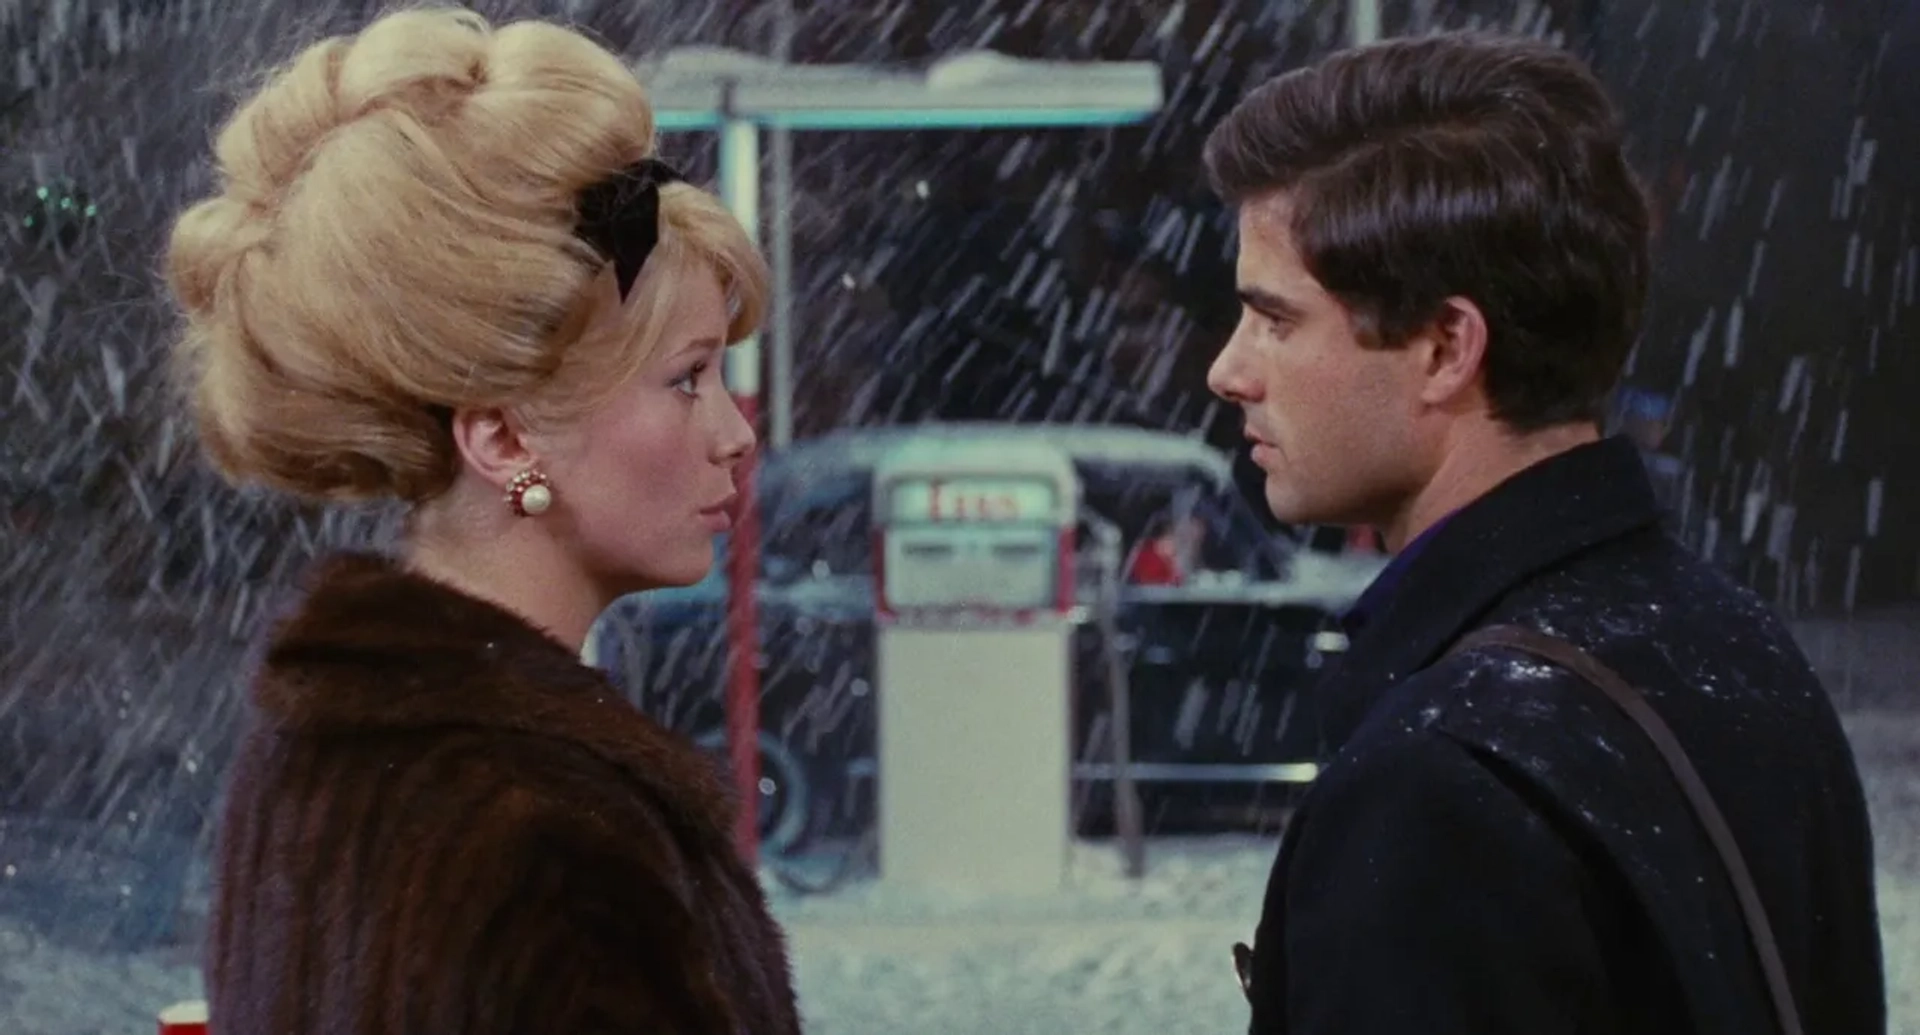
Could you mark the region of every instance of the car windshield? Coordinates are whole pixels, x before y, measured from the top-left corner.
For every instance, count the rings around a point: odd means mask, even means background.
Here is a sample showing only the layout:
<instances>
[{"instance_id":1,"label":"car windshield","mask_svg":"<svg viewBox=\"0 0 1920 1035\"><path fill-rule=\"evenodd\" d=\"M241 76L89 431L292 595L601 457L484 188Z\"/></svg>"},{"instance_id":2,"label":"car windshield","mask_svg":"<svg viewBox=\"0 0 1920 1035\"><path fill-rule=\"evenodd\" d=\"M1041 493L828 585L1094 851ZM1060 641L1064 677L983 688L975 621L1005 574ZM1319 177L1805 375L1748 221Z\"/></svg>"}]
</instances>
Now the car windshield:
<instances>
[{"instance_id":1,"label":"car windshield","mask_svg":"<svg viewBox=\"0 0 1920 1035\"><path fill-rule=\"evenodd\" d=\"M1232 484L1219 485L1205 472L1184 467L1082 460L1075 464L1083 485L1082 506L1098 522L1110 523L1120 533L1123 556L1129 557L1154 537L1168 535L1181 525L1193 539L1198 569L1217 573L1233 573L1250 582L1280 579L1290 543L1260 522L1248 502ZM872 575L871 471L863 468L824 468L817 465L803 471L783 472L762 482L763 545L762 574L769 582L780 584L807 579ZM1082 542L1093 542L1090 527L1082 529Z\"/></svg>"},{"instance_id":2,"label":"car windshield","mask_svg":"<svg viewBox=\"0 0 1920 1035\"><path fill-rule=\"evenodd\" d=\"M873 568L869 501L863 496L830 503L777 510L764 529L763 573L770 582L784 583L802 579L872 574Z\"/></svg>"},{"instance_id":3,"label":"car windshield","mask_svg":"<svg viewBox=\"0 0 1920 1035\"><path fill-rule=\"evenodd\" d=\"M1186 471L1162 471L1117 466L1083 468L1083 508L1118 528L1124 555L1130 557L1155 538L1178 535L1190 537L1198 570L1236 574L1250 582L1279 579L1285 543L1265 528L1233 485L1217 486L1208 479Z\"/></svg>"}]
</instances>

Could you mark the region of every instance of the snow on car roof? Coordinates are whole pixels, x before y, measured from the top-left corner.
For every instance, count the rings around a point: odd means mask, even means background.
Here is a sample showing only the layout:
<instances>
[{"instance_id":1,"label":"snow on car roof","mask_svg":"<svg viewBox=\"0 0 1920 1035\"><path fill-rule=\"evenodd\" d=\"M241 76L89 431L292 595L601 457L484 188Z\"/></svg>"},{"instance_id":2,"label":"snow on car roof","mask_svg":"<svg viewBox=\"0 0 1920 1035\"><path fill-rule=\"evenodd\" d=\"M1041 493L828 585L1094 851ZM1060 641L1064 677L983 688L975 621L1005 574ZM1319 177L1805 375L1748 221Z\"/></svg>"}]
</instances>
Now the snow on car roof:
<instances>
[{"instance_id":1,"label":"snow on car roof","mask_svg":"<svg viewBox=\"0 0 1920 1035\"><path fill-rule=\"evenodd\" d=\"M1076 464L1166 468L1199 475L1220 486L1232 482L1230 459L1200 439L1162 431L1113 425L1015 424L980 422L932 422L919 424L841 429L816 438L799 441L767 458L770 471L779 480L844 473L869 473L889 452L912 440L934 438L1013 446L1042 442L1066 453Z\"/></svg>"}]
</instances>

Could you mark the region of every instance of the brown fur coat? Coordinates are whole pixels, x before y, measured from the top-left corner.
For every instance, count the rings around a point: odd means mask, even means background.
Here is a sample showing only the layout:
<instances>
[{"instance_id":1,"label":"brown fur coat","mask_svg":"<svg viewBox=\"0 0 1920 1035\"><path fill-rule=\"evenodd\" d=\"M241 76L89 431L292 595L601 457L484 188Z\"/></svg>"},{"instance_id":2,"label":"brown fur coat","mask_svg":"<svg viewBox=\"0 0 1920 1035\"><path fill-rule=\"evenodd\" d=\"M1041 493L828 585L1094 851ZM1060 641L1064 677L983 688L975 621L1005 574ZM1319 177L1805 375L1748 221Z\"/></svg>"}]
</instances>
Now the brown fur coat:
<instances>
[{"instance_id":1,"label":"brown fur coat","mask_svg":"<svg viewBox=\"0 0 1920 1035\"><path fill-rule=\"evenodd\" d=\"M549 1033L783 1035L800 1030L783 936L769 915L761 887L730 846L730 806L710 758L637 713L570 651L501 610L366 554L323 562L302 607L276 632L254 689L254 719L231 775L219 856L207 975L213 1031L226 1035L364 1035Z\"/></svg>"}]
</instances>

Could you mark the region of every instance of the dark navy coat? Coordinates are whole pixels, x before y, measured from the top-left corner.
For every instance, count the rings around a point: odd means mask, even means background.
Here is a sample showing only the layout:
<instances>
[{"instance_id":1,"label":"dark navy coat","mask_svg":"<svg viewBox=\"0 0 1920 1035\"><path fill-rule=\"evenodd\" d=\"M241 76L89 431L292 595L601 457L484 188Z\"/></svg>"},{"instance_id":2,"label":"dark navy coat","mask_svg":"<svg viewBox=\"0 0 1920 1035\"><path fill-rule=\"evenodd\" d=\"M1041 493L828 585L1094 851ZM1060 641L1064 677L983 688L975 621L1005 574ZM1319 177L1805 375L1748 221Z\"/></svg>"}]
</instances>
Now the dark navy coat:
<instances>
[{"instance_id":1,"label":"dark navy coat","mask_svg":"<svg viewBox=\"0 0 1920 1035\"><path fill-rule=\"evenodd\" d=\"M1625 440L1609 439L1539 463L1448 518L1395 573L1394 586L1320 687L1336 754L1286 830L1266 895L1250 968L1253 1035L1557 1035L1563 1033L1765 1035L1778 1027L1725 870L1651 743L1599 690L1560 669L1499 648L1446 656L1455 640L1482 624L1515 623L1571 639L1642 688L1693 759L1743 849L1778 938L1808 1033L1823 1035L1884 1033L1885 1003L1868 818L1856 765L1830 701L1782 624L1756 597L1690 555L1666 534L1639 455Z\"/></svg>"}]
</instances>

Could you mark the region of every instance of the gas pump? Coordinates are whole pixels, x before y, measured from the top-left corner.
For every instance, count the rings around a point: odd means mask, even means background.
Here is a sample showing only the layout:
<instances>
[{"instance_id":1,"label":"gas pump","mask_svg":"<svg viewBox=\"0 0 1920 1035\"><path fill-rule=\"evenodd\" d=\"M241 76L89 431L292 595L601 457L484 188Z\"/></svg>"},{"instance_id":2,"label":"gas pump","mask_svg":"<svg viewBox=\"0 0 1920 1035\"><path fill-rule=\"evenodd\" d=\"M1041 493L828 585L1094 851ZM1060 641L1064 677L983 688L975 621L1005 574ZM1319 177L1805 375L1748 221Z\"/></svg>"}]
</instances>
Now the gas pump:
<instances>
[{"instance_id":1,"label":"gas pump","mask_svg":"<svg viewBox=\"0 0 1920 1035\"><path fill-rule=\"evenodd\" d=\"M878 789L881 879L891 885L1016 894L1057 891L1066 879L1071 844L1070 647L1075 622L1074 527L1081 488L1069 456L1045 443L968 443L929 438L900 446L877 464L873 481L877 565Z\"/></svg>"}]
</instances>

